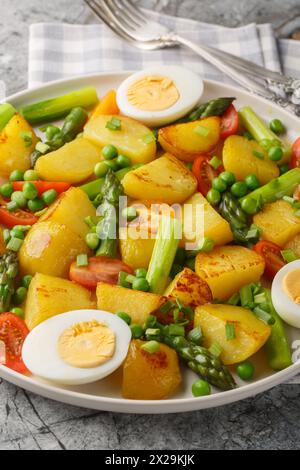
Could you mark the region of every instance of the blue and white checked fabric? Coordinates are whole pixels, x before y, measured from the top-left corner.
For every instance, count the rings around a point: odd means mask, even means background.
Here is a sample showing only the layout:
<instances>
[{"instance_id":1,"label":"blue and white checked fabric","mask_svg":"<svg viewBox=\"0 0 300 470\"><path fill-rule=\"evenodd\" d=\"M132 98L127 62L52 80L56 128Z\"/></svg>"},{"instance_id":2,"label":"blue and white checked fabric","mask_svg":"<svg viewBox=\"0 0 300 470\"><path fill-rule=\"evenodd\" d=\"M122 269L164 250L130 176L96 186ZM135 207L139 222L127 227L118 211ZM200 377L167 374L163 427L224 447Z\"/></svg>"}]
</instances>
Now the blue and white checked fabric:
<instances>
[{"instance_id":1,"label":"blue and white checked fabric","mask_svg":"<svg viewBox=\"0 0 300 470\"><path fill-rule=\"evenodd\" d=\"M164 64L178 64L189 67L206 78L227 82L231 81L217 70L186 49L172 49L150 52L137 50L119 39L104 25L99 22L93 14L80 18L82 25L54 24L47 23L41 24L33 24L30 28L29 57L29 88L35 87L50 81L93 73L140 69L150 66ZM214 46L252 61L275 71L281 71L285 74L300 78L300 41L286 40L276 40L272 26L268 24L260 25L252 24L234 29L158 14L154 12L147 11L147 15L194 41ZM290 383L300 383L299 375Z\"/></svg>"},{"instance_id":2,"label":"blue and white checked fabric","mask_svg":"<svg viewBox=\"0 0 300 470\"><path fill-rule=\"evenodd\" d=\"M152 52L138 50L122 41L104 25L100 23L94 15L90 14L79 19L83 25L53 24L52 23L34 24L30 27L29 58L29 87L33 87L49 81L92 73L125 70L137 70L149 66L174 63L189 67L206 78L227 82L231 81L213 67L202 60L192 52L185 49L171 49ZM276 71L282 70L286 75L291 75L300 78L300 41L288 40L276 40L272 27L268 24L260 25L252 24L237 28L230 28L208 24L186 19L167 16L154 12L146 11L148 16L196 42L210 45L245 58Z\"/></svg>"}]
</instances>

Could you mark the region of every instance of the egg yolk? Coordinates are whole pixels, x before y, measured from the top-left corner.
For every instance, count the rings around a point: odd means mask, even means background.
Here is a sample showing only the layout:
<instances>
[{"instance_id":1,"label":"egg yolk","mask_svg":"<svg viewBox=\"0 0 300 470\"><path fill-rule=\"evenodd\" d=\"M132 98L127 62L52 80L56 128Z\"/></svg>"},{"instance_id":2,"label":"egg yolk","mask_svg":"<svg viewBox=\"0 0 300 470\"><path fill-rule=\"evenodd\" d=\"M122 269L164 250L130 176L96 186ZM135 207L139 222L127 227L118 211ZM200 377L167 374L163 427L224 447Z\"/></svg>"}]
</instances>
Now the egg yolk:
<instances>
[{"instance_id":1,"label":"egg yolk","mask_svg":"<svg viewBox=\"0 0 300 470\"><path fill-rule=\"evenodd\" d=\"M161 111L172 107L180 99L180 94L174 82L169 78L156 75L158 76L150 76L144 77L131 85L128 90L128 100L131 105L143 111Z\"/></svg>"},{"instance_id":2,"label":"egg yolk","mask_svg":"<svg viewBox=\"0 0 300 470\"><path fill-rule=\"evenodd\" d=\"M283 287L288 296L296 303L300 305L300 269L298 269L290 272L286 275L283 281Z\"/></svg>"},{"instance_id":3,"label":"egg yolk","mask_svg":"<svg viewBox=\"0 0 300 470\"><path fill-rule=\"evenodd\" d=\"M105 363L112 358L115 352L115 345L116 341L114 332L105 325L93 320L94 321L80 323L73 326L66 330L61 336L58 343L58 351L61 358L68 364L73 367L80 368L95 368Z\"/></svg>"}]
</instances>

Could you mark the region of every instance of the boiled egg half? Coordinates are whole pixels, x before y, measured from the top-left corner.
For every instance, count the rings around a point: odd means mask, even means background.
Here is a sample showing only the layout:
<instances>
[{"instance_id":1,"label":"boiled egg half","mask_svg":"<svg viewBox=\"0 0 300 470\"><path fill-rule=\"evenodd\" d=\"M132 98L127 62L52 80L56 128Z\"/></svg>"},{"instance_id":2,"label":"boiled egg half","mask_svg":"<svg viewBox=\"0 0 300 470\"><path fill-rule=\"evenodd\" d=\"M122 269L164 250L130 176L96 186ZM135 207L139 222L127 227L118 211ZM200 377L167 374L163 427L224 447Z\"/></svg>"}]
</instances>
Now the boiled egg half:
<instances>
[{"instance_id":1,"label":"boiled egg half","mask_svg":"<svg viewBox=\"0 0 300 470\"><path fill-rule=\"evenodd\" d=\"M178 66L160 66L150 68L132 75L122 83L117 92L117 104L122 114L139 121L150 127L157 127L169 124L183 117L195 108L199 102L203 94L204 86L203 82L197 74L185 68Z\"/></svg>"},{"instance_id":2,"label":"boiled egg half","mask_svg":"<svg viewBox=\"0 0 300 470\"><path fill-rule=\"evenodd\" d=\"M53 317L36 327L27 337L24 343L22 353L24 363L32 374L48 381L64 385L81 385L96 382L110 375L120 367L126 358L132 336L131 331L127 324L117 316L103 311L91 310L81 310L67 313Z\"/></svg>"},{"instance_id":3,"label":"boiled egg half","mask_svg":"<svg viewBox=\"0 0 300 470\"><path fill-rule=\"evenodd\" d=\"M275 309L283 320L288 324L296 328L300 328L300 260L298 260L288 264L277 273L272 285L272 299Z\"/></svg>"}]
</instances>

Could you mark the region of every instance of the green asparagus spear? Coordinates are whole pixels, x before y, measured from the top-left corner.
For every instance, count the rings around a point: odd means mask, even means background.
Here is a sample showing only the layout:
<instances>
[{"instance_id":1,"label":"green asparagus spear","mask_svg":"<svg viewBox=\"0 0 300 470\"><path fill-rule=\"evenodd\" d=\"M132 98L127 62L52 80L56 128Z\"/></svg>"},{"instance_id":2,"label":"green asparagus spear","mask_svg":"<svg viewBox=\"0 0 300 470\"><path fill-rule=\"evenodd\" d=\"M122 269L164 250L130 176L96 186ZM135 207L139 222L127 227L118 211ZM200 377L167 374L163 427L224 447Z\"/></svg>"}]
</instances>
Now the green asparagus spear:
<instances>
[{"instance_id":1,"label":"green asparagus spear","mask_svg":"<svg viewBox=\"0 0 300 470\"><path fill-rule=\"evenodd\" d=\"M98 100L96 88L92 87L88 87L69 94L45 101L26 106L21 108L20 112L27 121L33 125L46 122L58 120L67 116L73 108L79 107L88 108L97 104Z\"/></svg>"},{"instance_id":2,"label":"green asparagus spear","mask_svg":"<svg viewBox=\"0 0 300 470\"><path fill-rule=\"evenodd\" d=\"M284 160L288 160L291 155L291 147L288 143L284 141L279 139L277 135L273 132L270 129L261 119L254 111L251 107L245 107L239 111L239 115L242 123L246 129L253 137L258 143L260 143L265 140L272 142L275 141L275 142L279 141L283 150L283 156Z\"/></svg>"},{"instance_id":3,"label":"green asparagus spear","mask_svg":"<svg viewBox=\"0 0 300 470\"><path fill-rule=\"evenodd\" d=\"M228 109L235 100L237 98L219 98L210 101L207 103L201 105L190 114L177 122L181 123L192 122L201 119L207 118L213 116L222 116Z\"/></svg>"},{"instance_id":4,"label":"green asparagus spear","mask_svg":"<svg viewBox=\"0 0 300 470\"><path fill-rule=\"evenodd\" d=\"M0 312L9 312L11 305L11 301L16 289L16 278L19 272L19 264L17 254L9 252L0 257Z\"/></svg>"},{"instance_id":5,"label":"green asparagus spear","mask_svg":"<svg viewBox=\"0 0 300 470\"><path fill-rule=\"evenodd\" d=\"M269 365L273 370L278 371L282 370L288 367L292 364L292 360L291 351L288 340L286 334L284 325L281 319L275 310L272 302L271 291L268 289L263 289L268 304L270 308L270 313L275 320L275 322L272 327L271 335L265 347L266 352Z\"/></svg>"},{"instance_id":6,"label":"green asparagus spear","mask_svg":"<svg viewBox=\"0 0 300 470\"><path fill-rule=\"evenodd\" d=\"M84 185L80 187L88 196L92 201L100 194L103 186L105 182L105 178L100 178ZM123 178L130 172L135 170L139 168L144 165L139 164L131 167L120 170L117 172L115 174L119 180L120 181L122 182Z\"/></svg>"},{"instance_id":7,"label":"green asparagus spear","mask_svg":"<svg viewBox=\"0 0 300 470\"><path fill-rule=\"evenodd\" d=\"M256 213L262 208L264 204L270 203L283 198L285 196L291 196L294 192L297 187L300 183L300 168L296 168L291 170L273 181L249 194L240 200L240 202L246 210L246 206L252 206L251 202L256 202L257 208ZM249 204L246 203L250 202Z\"/></svg>"},{"instance_id":8,"label":"green asparagus spear","mask_svg":"<svg viewBox=\"0 0 300 470\"><path fill-rule=\"evenodd\" d=\"M118 236L117 238L118 226L119 198L124 194L123 186L112 170L109 170L102 188L103 203L101 205L98 209L98 213L102 218L97 227L97 233L101 240L100 246L97 252L97 256L105 256L115 258L117 253Z\"/></svg>"},{"instance_id":9,"label":"green asparagus spear","mask_svg":"<svg viewBox=\"0 0 300 470\"><path fill-rule=\"evenodd\" d=\"M220 359L215 356L206 348L198 346L181 336L171 336L169 333L169 327L165 327L161 329L161 341L176 351L181 359L188 365L188 367L205 380L206 380L212 385L224 391L231 390L236 388L236 384L228 369L222 363Z\"/></svg>"},{"instance_id":10,"label":"green asparagus spear","mask_svg":"<svg viewBox=\"0 0 300 470\"><path fill-rule=\"evenodd\" d=\"M163 294L165 291L178 248L180 239L178 235L181 230L181 223L179 220L168 217L163 217L161 221L156 241L147 276L147 280L149 283L151 292L157 294Z\"/></svg>"},{"instance_id":11,"label":"green asparagus spear","mask_svg":"<svg viewBox=\"0 0 300 470\"><path fill-rule=\"evenodd\" d=\"M248 245L250 241L248 237L249 231L248 216L242 209L240 205L239 201L234 198L231 193L224 193L222 197L222 201L219 208L220 212L224 219L228 221L231 227L236 243ZM255 243L259 237L259 233L257 239L251 239L251 242Z\"/></svg>"},{"instance_id":12,"label":"green asparagus spear","mask_svg":"<svg viewBox=\"0 0 300 470\"><path fill-rule=\"evenodd\" d=\"M5 104L0 105L0 131L2 131L6 126L11 119L17 112L15 108L11 105L9 103L5 103Z\"/></svg>"},{"instance_id":13,"label":"green asparagus spear","mask_svg":"<svg viewBox=\"0 0 300 470\"><path fill-rule=\"evenodd\" d=\"M67 143L75 139L76 136L82 131L85 124L88 118L87 112L81 107L78 107L71 110L71 111L66 118L61 130L57 129L57 133L53 134L52 139L46 142L48 149L46 153L42 153L37 149L35 149L30 158L31 162L31 166L34 167L38 159L42 156L53 151L56 151Z\"/></svg>"}]
</instances>

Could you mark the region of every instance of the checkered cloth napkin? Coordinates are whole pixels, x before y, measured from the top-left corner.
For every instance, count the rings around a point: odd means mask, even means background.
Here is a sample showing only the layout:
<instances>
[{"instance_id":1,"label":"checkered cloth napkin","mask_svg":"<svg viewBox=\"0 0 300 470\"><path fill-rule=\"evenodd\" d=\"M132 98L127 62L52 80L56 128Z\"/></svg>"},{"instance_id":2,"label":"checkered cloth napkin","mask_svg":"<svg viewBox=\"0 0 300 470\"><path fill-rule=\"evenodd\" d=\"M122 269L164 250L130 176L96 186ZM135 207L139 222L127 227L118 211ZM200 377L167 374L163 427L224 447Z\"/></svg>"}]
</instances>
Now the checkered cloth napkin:
<instances>
[{"instance_id":1,"label":"checkered cloth napkin","mask_svg":"<svg viewBox=\"0 0 300 470\"><path fill-rule=\"evenodd\" d=\"M155 65L166 64L180 64L188 67L199 73L206 78L227 82L231 82L228 78L222 75L219 71L202 60L192 52L185 49L171 49L152 52L138 50L122 41L104 25L92 14L83 13L77 20L84 25L53 24L49 23L39 24L33 24L30 28L29 57L29 87L34 87L46 82L90 73L127 70L135 70ZM153 12L147 11L146 15L196 42L210 45L242 57L276 71L282 71L286 74L300 78L300 41L290 40L276 40L271 24L260 25L252 24L238 28L228 28L180 18L171 17Z\"/></svg>"},{"instance_id":2,"label":"checkered cloth napkin","mask_svg":"<svg viewBox=\"0 0 300 470\"><path fill-rule=\"evenodd\" d=\"M29 57L29 88L34 87L49 81L92 73L128 70L137 70L154 65L167 64L180 64L194 70L206 78L230 83L230 79L224 76L217 70L186 49L170 49L153 52L141 51L136 49L122 41L115 35L92 14L88 14L77 19L84 25L52 24L33 24L30 28ZM147 16L165 25L192 40L196 42L214 46L252 61L275 71L281 71L288 75L300 78L300 41L286 40L276 40L272 27L268 24L260 25L253 24L233 29L220 26L207 24L180 18L176 18L148 11ZM299 375L292 383L300 383Z\"/></svg>"}]
</instances>

